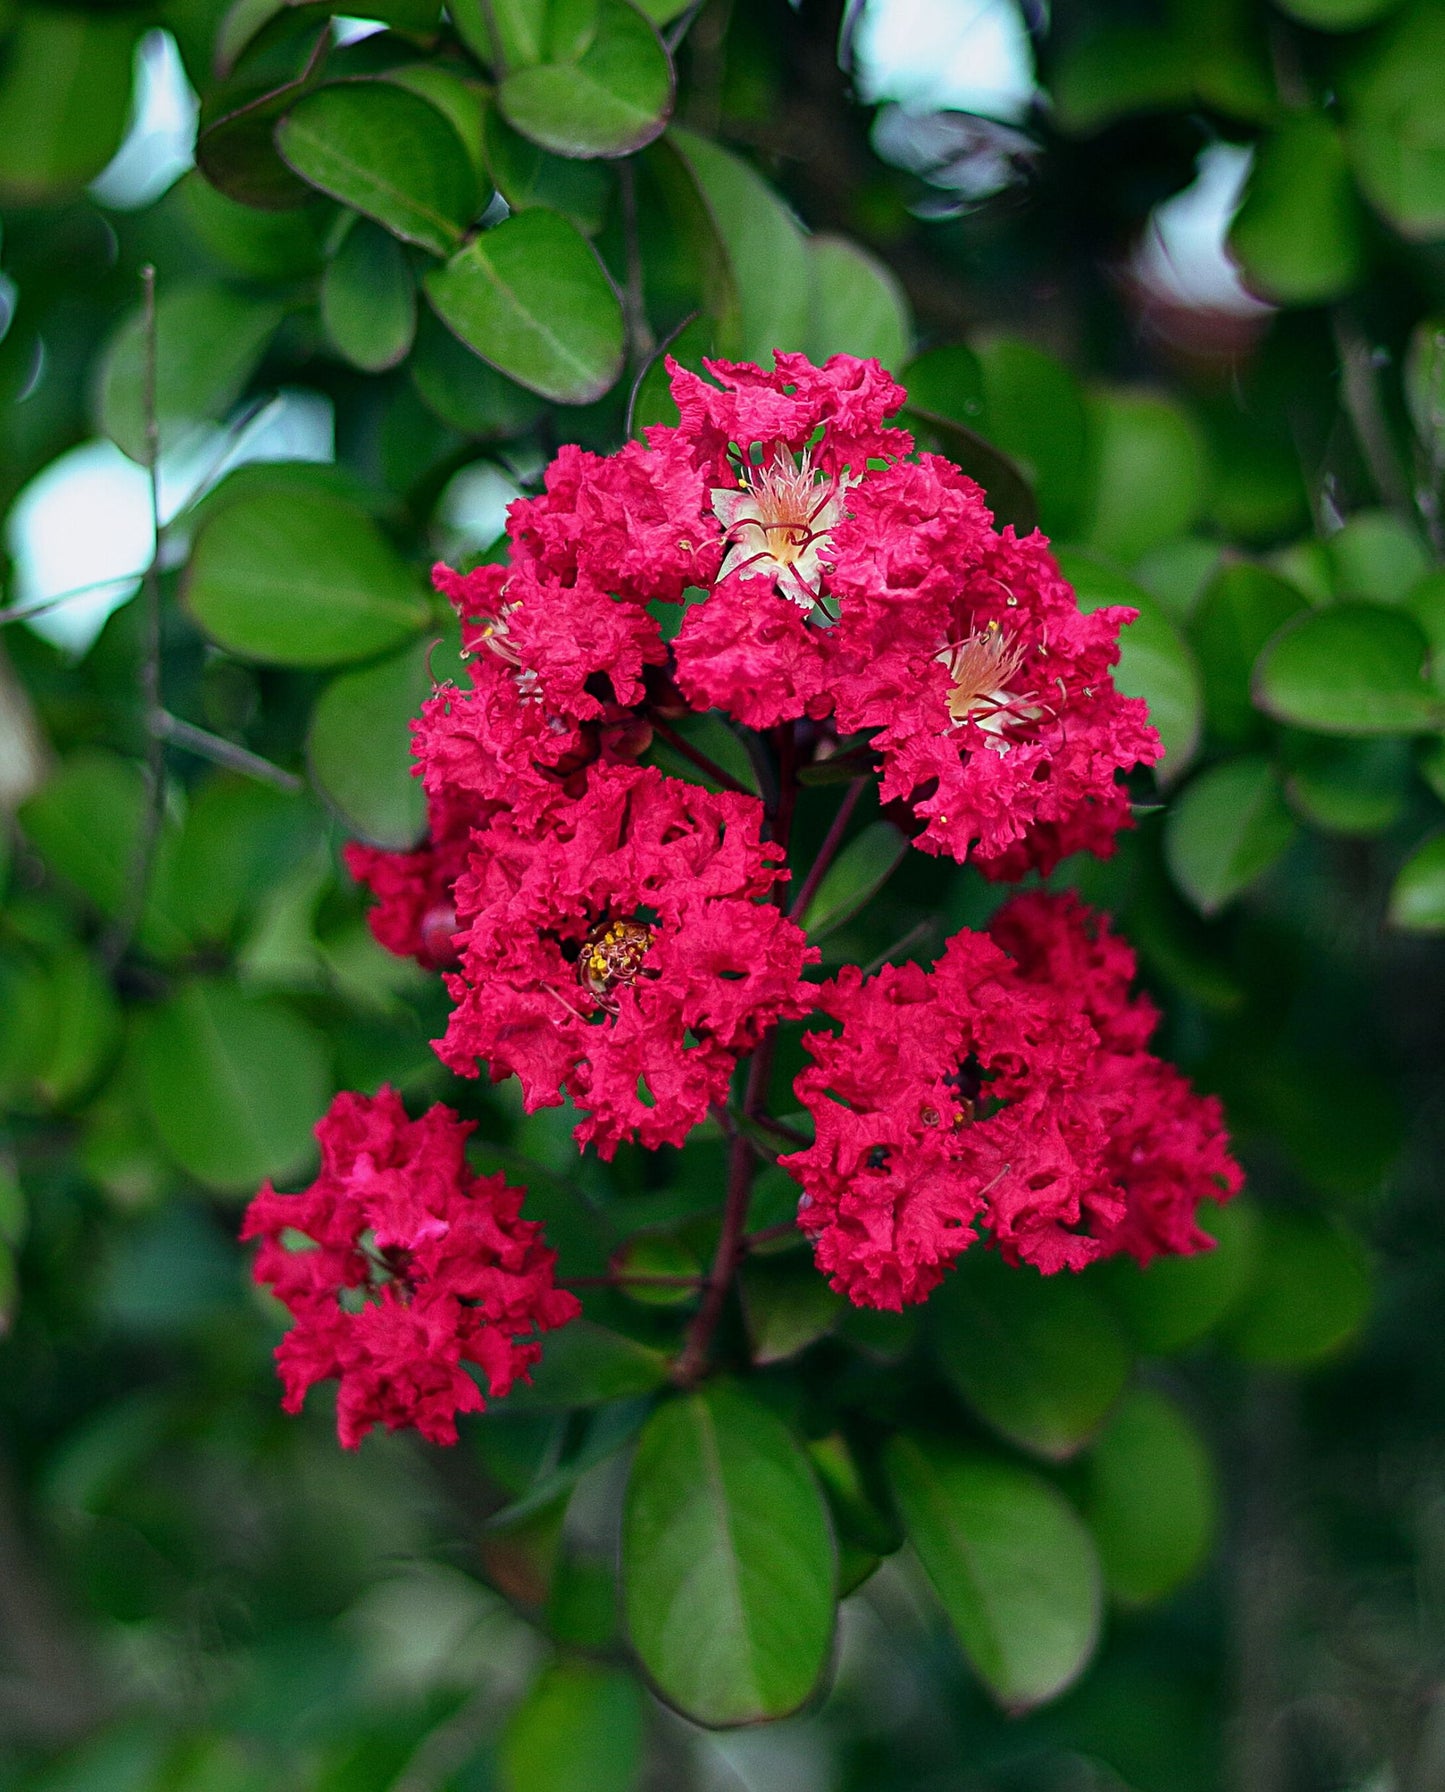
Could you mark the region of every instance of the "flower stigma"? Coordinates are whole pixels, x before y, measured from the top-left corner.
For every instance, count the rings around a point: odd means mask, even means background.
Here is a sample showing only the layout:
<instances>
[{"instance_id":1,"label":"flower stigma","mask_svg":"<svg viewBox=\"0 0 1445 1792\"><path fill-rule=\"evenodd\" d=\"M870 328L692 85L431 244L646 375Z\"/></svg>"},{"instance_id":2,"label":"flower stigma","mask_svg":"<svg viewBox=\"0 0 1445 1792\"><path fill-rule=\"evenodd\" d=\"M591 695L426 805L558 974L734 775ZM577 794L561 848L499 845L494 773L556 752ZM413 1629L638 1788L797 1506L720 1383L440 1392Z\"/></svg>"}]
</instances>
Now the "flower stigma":
<instances>
[{"instance_id":1,"label":"flower stigma","mask_svg":"<svg viewBox=\"0 0 1445 1792\"><path fill-rule=\"evenodd\" d=\"M768 464L742 470L738 489L716 488L710 493L713 511L722 524L729 547L718 574L719 581L734 572L775 579L782 593L809 615L818 601L823 572L820 558L832 530L843 518L844 493L857 479L846 472L836 477L826 476L813 467L809 448L798 458L778 444Z\"/></svg>"},{"instance_id":2,"label":"flower stigma","mask_svg":"<svg viewBox=\"0 0 1445 1792\"><path fill-rule=\"evenodd\" d=\"M972 719L981 731L993 737L989 744L1001 752L1007 750L1006 729L1040 718L1042 710L1008 687L1019 672L1026 654L1022 644L1012 641L997 621L990 621L984 629L955 644L946 644L935 657L948 671L952 684L947 700L951 722L957 727Z\"/></svg>"}]
</instances>

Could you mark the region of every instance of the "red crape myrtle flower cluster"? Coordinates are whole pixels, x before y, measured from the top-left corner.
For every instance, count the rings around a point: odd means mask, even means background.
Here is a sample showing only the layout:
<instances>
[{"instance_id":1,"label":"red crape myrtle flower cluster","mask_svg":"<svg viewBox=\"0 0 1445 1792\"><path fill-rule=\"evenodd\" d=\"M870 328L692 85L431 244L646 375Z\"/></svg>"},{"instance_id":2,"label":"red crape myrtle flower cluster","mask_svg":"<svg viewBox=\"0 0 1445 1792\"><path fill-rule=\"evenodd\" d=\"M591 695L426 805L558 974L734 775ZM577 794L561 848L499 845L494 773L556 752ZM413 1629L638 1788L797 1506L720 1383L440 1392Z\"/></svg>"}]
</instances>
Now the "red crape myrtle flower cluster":
<instances>
[{"instance_id":1,"label":"red crape myrtle flower cluster","mask_svg":"<svg viewBox=\"0 0 1445 1792\"><path fill-rule=\"evenodd\" d=\"M1029 891L1006 904L987 933L958 933L930 969L912 962L820 979L802 915L852 810L846 807L790 903L789 833L802 768L832 758L858 770L918 847L1013 881L1083 849L1106 855L1130 816L1122 775L1161 752L1143 702L1120 695L1111 678L1127 608L1082 612L1041 536L996 529L978 485L891 423L906 395L875 361L776 354L774 369L712 361L705 376L670 366L679 419L605 456L563 447L536 495L510 507L507 564L434 574L459 615L469 682L437 688L413 728L430 829L415 852L348 849L381 943L441 974L453 1009L437 1054L460 1077L517 1078L527 1111L572 1100L579 1147L674 1146L714 1116L733 1154L717 1255L678 1366L682 1381L700 1373L737 1262L779 1024L812 1022L794 1096L814 1121L812 1142L778 1159L799 1183L798 1222L831 1284L860 1304L891 1308L926 1298L961 1251L981 1236L1008 1259L1050 1273L1125 1250L1139 1260L1207 1246L1195 1209L1239 1189L1218 1106L1147 1050L1156 1010L1130 989L1135 960L1104 920L1068 897ZM469 1363L501 1394L538 1353L528 1336L577 1312L511 1188L466 1172L462 1123L441 1107L413 1124L386 1090L374 1100L343 1094L319 1128L324 1169L304 1195L258 1195L246 1234L266 1240L256 1266L297 1319L278 1352L291 1408L315 1379L338 1378L343 1442L377 1422L452 1438L457 1414L483 1405ZM689 719L710 712L749 749L762 797L699 751ZM704 780L664 774L648 757L661 745Z\"/></svg>"}]
</instances>

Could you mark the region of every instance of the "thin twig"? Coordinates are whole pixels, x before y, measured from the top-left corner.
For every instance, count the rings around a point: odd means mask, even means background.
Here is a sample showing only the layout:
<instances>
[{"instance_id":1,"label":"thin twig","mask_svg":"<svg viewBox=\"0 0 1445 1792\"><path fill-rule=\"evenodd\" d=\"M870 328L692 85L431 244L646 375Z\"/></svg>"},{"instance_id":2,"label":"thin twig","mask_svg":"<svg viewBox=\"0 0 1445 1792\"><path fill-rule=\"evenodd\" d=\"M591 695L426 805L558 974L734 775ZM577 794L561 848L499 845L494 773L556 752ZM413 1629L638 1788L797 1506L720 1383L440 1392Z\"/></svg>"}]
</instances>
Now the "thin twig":
<instances>
[{"instance_id":1,"label":"thin twig","mask_svg":"<svg viewBox=\"0 0 1445 1792\"><path fill-rule=\"evenodd\" d=\"M1409 512L1412 508L1408 482L1383 408L1370 343L1343 309L1336 307L1331 318L1340 363L1344 407L1382 502L1399 512Z\"/></svg>"},{"instance_id":2,"label":"thin twig","mask_svg":"<svg viewBox=\"0 0 1445 1792\"><path fill-rule=\"evenodd\" d=\"M804 916L841 843L849 822L869 780L865 778L858 778L850 785L835 815L812 866L788 912L790 919L799 920Z\"/></svg>"},{"instance_id":3,"label":"thin twig","mask_svg":"<svg viewBox=\"0 0 1445 1792\"><path fill-rule=\"evenodd\" d=\"M633 1286L646 1287L665 1287L697 1289L703 1286L706 1278L700 1274L682 1275L631 1273L613 1274L557 1278L557 1285L568 1288L605 1287L623 1289Z\"/></svg>"},{"instance_id":4,"label":"thin twig","mask_svg":"<svg viewBox=\"0 0 1445 1792\"><path fill-rule=\"evenodd\" d=\"M935 923L931 918L917 924L882 953L863 967L863 976L869 976L893 959L896 955L905 951L934 932Z\"/></svg>"},{"instance_id":5,"label":"thin twig","mask_svg":"<svg viewBox=\"0 0 1445 1792\"><path fill-rule=\"evenodd\" d=\"M162 710L155 719L155 726L164 740L219 765L289 793L299 792L303 787L303 780L250 750Z\"/></svg>"},{"instance_id":6,"label":"thin twig","mask_svg":"<svg viewBox=\"0 0 1445 1792\"><path fill-rule=\"evenodd\" d=\"M654 732L670 746L725 789L741 794L750 796L754 794L748 787L694 746L668 724L655 717L650 717L649 721Z\"/></svg>"},{"instance_id":7,"label":"thin twig","mask_svg":"<svg viewBox=\"0 0 1445 1792\"><path fill-rule=\"evenodd\" d=\"M163 540L160 514L157 373L156 278L153 263L142 267L144 356L143 411L153 539L151 557L142 580L143 636L139 684L146 735L146 764L149 783L148 799L123 901L102 944L103 960L113 968L126 952L141 921L164 815L165 797L164 739L160 719L164 712L161 697L161 605L159 575Z\"/></svg>"},{"instance_id":8,"label":"thin twig","mask_svg":"<svg viewBox=\"0 0 1445 1792\"><path fill-rule=\"evenodd\" d=\"M630 160L624 158L618 165L618 173L625 249L626 277L623 292L624 312L630 363L639 371L649 363L654 344L646 313L634 167Z\"/></svg>"},{"instance_id":9,"label":"thin twig","mask_svg":"<svg viewBox=\"0 0 1445 1792\"><path fill-rule=\"evenodd\" d=\"M745 1234L741 1242L744 1253L751 1251L765 1244L787 1236L800 1235L797 1220L783 1222Z\"/></svg>"},{"instance_id":10,"label":"thin twig","mask_svg":"<svg viewBox=\"0 0 1445 1792\"><path fill-rule=\"evenodd\" d=\"M145 578L144 569L135 572L121 573L90 581L28 604L14 604L0 609L0 627L48 612L76 598L101 590Z\"/></svg>"},{"instance_id":11,"label":"thin twig","mask_svg":"<svg viewBox=\"0 0 1445 1792\"><path fill-rule=\"evenodd\" d=\"M806 1133L799 1129L765 1114L747 1116L749 1123L772 1133L786 1142L803 1146L813 1143Z\"/></svg>"}]
</instances>

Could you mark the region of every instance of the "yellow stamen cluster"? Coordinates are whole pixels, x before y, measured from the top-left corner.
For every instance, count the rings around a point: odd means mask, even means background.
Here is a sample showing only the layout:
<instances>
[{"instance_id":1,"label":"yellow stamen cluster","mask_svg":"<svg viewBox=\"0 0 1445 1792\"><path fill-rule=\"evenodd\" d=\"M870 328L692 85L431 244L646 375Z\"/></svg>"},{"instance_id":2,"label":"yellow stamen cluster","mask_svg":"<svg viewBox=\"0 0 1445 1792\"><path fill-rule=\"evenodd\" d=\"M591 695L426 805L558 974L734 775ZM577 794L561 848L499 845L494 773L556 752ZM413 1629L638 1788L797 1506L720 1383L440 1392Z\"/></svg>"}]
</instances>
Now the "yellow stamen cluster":
<instances>
[{"instance_id":1,"label":"yellow stamen cluster","mask_svg":"<svg viewBox=\"0 0 1445 1792\"><path fill-rule=\"evenodd\" d=\"M647 925L634 921L610 921L594 929L587 937L577 966L579 982L595 997L605 1000L615 988L634 981L653 942L653 932Z\"/></svg>"}]
</instances>

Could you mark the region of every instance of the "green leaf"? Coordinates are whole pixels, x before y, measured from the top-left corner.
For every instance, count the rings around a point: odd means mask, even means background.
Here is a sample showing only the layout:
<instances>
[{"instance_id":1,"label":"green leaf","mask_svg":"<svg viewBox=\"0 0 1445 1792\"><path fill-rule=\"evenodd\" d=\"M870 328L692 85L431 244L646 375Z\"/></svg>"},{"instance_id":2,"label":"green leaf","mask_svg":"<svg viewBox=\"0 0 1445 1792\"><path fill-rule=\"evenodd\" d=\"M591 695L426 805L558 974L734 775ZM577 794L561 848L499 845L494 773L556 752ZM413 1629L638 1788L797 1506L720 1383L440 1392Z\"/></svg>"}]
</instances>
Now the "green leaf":
<instances>
[{"instance_id":1,"label":"green leaf","mask_svg":"<svg viewBox=\"0 0 1445 1792\"><path fill-rule=\"evenodd\" d=\"M221 419L241 395L284 316L284 307L274 300L253 297L219 285L207 284L160 290L156 308L156 410L162 451L174 446L186 429L204 421ZM132 312L113 336L100 366L99 425L133 461L147 461L145 406L147 351L144 317L139 310Z\"/></svg>"},{"instance_id":2,"label":"green leaf","mask_svg":"<svg viewBox=\"0 0 1445 1792\"><path fill-rule=\"evenodd\" d=\"M715 1383L659 1407L641 1436L629 1481L623 1520L622 1563L625 1619L633 1645L658 1694L695 1722L720 1727L780 1718L799 1708L813 1692L828 1663L835 1619L837 1564L829 1517L807 1458L779 1418L731 1386Z\"/></svg>"},{"instance_id":3,"label":"green leaf","mask_svg":"<svg viewBox=\"0 0 1445 1792\"><path fill-rule=\"evenodd\" d=\"M668 1381L668 1359L660 1351L581 1318L543 1340L543 1359L532 1368L530 1384L519 1384L508 1398L508 1409L547 1409L597 1406L615 1400L652 1393Z\"/></svg>"},{"instance_id":4,"label":"green leaf","mask_svg":"<svg viewBox=\"0 0 1445 1792\"><path fill-rule=\"evenodd\" d=\"M302 96L315 89L325 59L316 54L331 28L328 18L315 24L290 60L291 66L257 87L255 80L238 80L204 96L196 153L197 163L207 180L233 201L263 210L285 210L310 205L315 191L294 173L278 152L274 135L279 121Z\"/></svg>"},{"instance_id":5,"label":"green leaf","mask_svg":"<svg viewBox=\"0 0 1445 1792\"><path fill-rule=\"evenodd\" d=\"M1367 51L1348 64L1343 84L1349 122L1347 141L1356 174L1368 197L1404 236L1419 241L1432 241L1445 232L1445 91L1438 74L1445 61L1445 14L1433 0L1418 0Z\"/></svg>"},{"instance_id":6,"label":"green leaf","mask_svg":"<svg viewBox=\"0 0 1445 1792\"><path fill-rule=\"evenodd\" d=\"M1331 300L1350 290L1362 276L1365 258L1363 209L1357 197L1340 136L1324 116L1311 110L1287 114L1260 145L1241 206L1230 229L1229 246L1253 290L1264 298L1284 305L1311 305Z\"/></svg>"},{"instance_id":7,"label":"green leaf","mask_svg":"<svg viewBox=\"0 0 1445 1792\"><path fill-rule=\"evenodd\" d=\"M513 212L540 207L564 215L587 235L594 235L602 228L615 179L607 166L557 157L512 129L494 106L485 113L483 138L486 161L495 186Z\"/></svg>"},{"instance_id":8,"label":"green leaf","mask_svg":"<svg viewBox=\"0 0 1445 1792\"><path fill-rule=\"evenodd\" d=\"M320 816L305 796L282 791L235 774L217 772L193 789L176 847L173 883L178 916L192 940L218 946L231 943L239 929L253 918L256 906L283 883L315 849Z\"/></svg>"},{"instance_id":9,"label":"green leaf","mask_svg":"<svg viewBox=\"0 0 1445 1792\"><path fill-rule=\"evenodd\" d=\"M1072 1455L1095 1433L1125 1388L1132 1364L1119 1324L1104 1303L1074 1278L1044 1278L974 1250L929 1307L941 1367L972 1408L997 1432L1027 1451L1057 1461Z\"/></svg>"},{"instance_id":10,"label":"green leaf","mask_svg":"<svg viewBox=\"0 0 1445 1792\"><path fill-rule=\"evenodd\" d=\"M320 289L320 316L332 344L349 363L365 372L380 372L397 364L410 352L416 328L416 292L406 254L390 235L365 220L357 220L326 267Z\"/></svg>"},{"instance_id":11,"label":"green leaf","mask_svg":"<svg viewBox=\"0 0 1445 1792\"><path fill-rule=\"evenodd\" d=\"M81 892L103 916L116 917L128 903L149 799L140 765L100 751L86 751L70 756L19 810L19 822L31 842L61 879ZM164 816L151 881L138 932L139 944L158 957L173 957L185 951L190 941L179 917L174 875L175 825L169 816Z\"/></svg>"},{"instance_id":12,"label":"green leaf","mask_svg":"<svg viewBox=\"0 0 1445 1792\"><path fill-rule=\"evenodd\" d=\"M1083 524L1092 462L1091 427L1083 391L1070 368L1024 339L1004 335L977 343L985 410L979 429L1020 466L1037 499L1040 526L1052 536L1067 539L1076 536Z\"/></svg>"},{"instance_id":13,"label":"green leaf","mask_svg":"<svg viewBox=\"0 0 1445 1792\"><path fill-rule=\"evenodd\" d=\"M421 781L412 774L410 725L433 690L433 680L443 681L458 674L455 649L424 638L397 655L336 677L327 686L313 708L307 739L307 758L314 783L353 833L377 845L400 851L416 845L426 828L426 806Z\"/></svg>"},{"instance_id":14,"label":"green leaf","mask_svg":"<svg viewBox=\"0 0 1445 1792\"><path fill-rule=\"evenodd\" d=\"M1139 1607L1165 1597L1192 1578L1208 1553L1217 1525L1218 1494L1213 1459L1192 1423L1176 1403L1151 1388L1136 1388L1127 1395L1089 1455L1084 1514L1095 1539L1108 1590L1122 1604Z\"/></svg>"},{"instance_id":15,"label":"green leaf","mask_svg":"<svg viewBox=\"0 0 1445 1792\"><path fill-rule=\"evenodd\" d=\"M1090 1536L1075 1511L1055 1489L1032 1473L986 1456L899 1435L889 1445L885 1459L889 1479L909 1538L938 1594L958 1641L981 1679L1004 1708L1018 1714L1056 1697L1078 1677L1096 1648L1101 1614L1100 1569Z\"/></svg>"},{"instance_id":16,"label":"green leaf","mask_svg":"<svg viewBox=\"0 0 1445 1792\"><path fill-rule=\"evenodd\" d=\"M1389 511L1378 510L1356 512L1325 543L1337 597L1391 605L1404 602L1414 586L1430 571L1431 560L1415 529Z\"/></svg>"},{"instance_id":17,"label":"green leaf","mask_svg":"<svg viewBox=\"0 0 1445 1792\"><path fill-rule=\"evenodd\" d=\"M978 356L968 347L960 344L932 349L918 355L896 371L896 376L908 392L909 404L975 428L983 428L985 412L983 368Z\"/></svg>"},{"instance_id":18,"label":"green leaf","mask_svg":"<svg viewBox=\"0 0 1445 1792\"><path fill-rule=\"evenodd\" d=\"M1278 861L1291 843L1297 827L1284 802L1277 773L1267 758L1249 755L1235 758L1213 767L1192 780L1168 814L1165 826L1165 858L1175 883L1203 914L1218 913Z\"/></svg>"},{"instance_id":19,"label":"green leaf","mask_svg":"<svg viewBox=\"0 0 1445 1792\"><path fill-rule=\"evenodd\" d=\"M1417 438L1426 454L1428 463L1438 476L1445 467L1445 319L1438 315L1420 322L1412 332L1404 369L1405 397Z\"/></svg>"},{"instance_id":20,"label":"green leaf","mask_svg":"<svg viewBox=\"0 0 1445 1792\"><path fill-rule=\"evenodd\" d=\"M908 851L908 839L894 823L880 820L870 823L846 846L824 875L802 918L802 925L815 942L841 926L867 904L888 880Z\"/></svg>"},{"instance_id":21,"label":"green leaf","mask_svg":"<svg viewBox=\"0 0 1445 1792\"><path fill-rule=\"evenodd\" d=\"M1303 819L1328 832L1357 837L1376 836L1389 830L1403 813L1408 802L1411 766L1407 743L1397 739L1357 740L1294 735L1288 740L1286 790L1291 805Z\"/></svg>"},{"instance_id":22,"label":"green leaf","mask_svg":"<svg viewBox=\"0 0 1445 1792\"><path fill-rule=\"evenodd\" d=\"M310 275L320 267L323 249L320 202L312 209L293 211L264 211L237 202L209 183L199 170L193 170L177 184L177 196L187 224L208 254L228 272L265 281L286 281Z\"/></svg>"},{"instance_id":23,"label":"green leaf","mask_svg":"<svg viewBox=\"0 0 1445 1792\"><path fill-rule=\"evenodd\" d=\"M1252 702L1252 674L1260 652L1277 630L1307 607L1298 590L1276 574L1247 562L1235 561L1225 565L1203 595L1191 621L1190 633L1202 672L1205 706L1211 731L1230 745L1242 745L1258 735L1263 725Z\"/></svg>"},{"instance_id":24,"label":"green leaf","mask_svg":"<svg viewBox=\"0 0 1445 1792\"><path fill-rule=\"evenodd\" d=\"M1258 1270L1248 1296L1227 1327L1227 1338L1237 1354L1249 1361L1282 1368L1308 1365L1340 1351L1359 1332L1369 1313L1374 1285L1369 1258L1357 1236L1317 1216L1265 1209L1260 1214L1261 1231Z\"/></svg>"},{"instance_id":25,"label":"green leaf","mask_svg":"<svg viewBox=\"0 0 1445 1792\"><path fill-rule=\"evenodd\" d=\"M1222 1206L1204 1202L1197 1216L1199 1226L1216 1240L1214 1249L1190 1255L1158 1257L1142 1268L1126 1257L1113 1260L1093 1273L1121 1314L1136 1349L1151 1355L1173 1355L1208 1334L1238 1305L1254 1278L1260 1250L1255 1208L1238 1197Z\"/></svg>"},{"instance_id":26,"label":"green leaf","mask_svg":"<svg viewBox=\"0 0 1445 1792\"><path fill-rule=\"evenodd\" d=\"M428 312L423 314L417 344L408 369L416 390L433 413L445 423L469 437L486 441L511 439L527 431L540 417L543 408L535 395L498 373Z\"/></svg>"},{"instance_id":27,"label":"green leaf","mask_svg":"<svg viewBox=\"0 0 1445 1792\"><path fill-rule=\"evenodd\" d=\"M486 84L452 66L438 62L409 62L385 71L384 79L418 96L432 106L450 122L466 149L478 182L479 192L485 197L489 191L488 173L483 139L484 120L488 110Z\"/></svg>"},{"instance_id":28,"label":"green leaf","mask_svg":"<svg viewBox=\"0 0 1445 1792\"><path fill-rule=\"evenodd\" d=\"M1398 872L1391 890L1388 911L1391 925L1409 932L1436 933L1445 932L1445 833L1437 833L1418 846Z\"/></svg>"},{"instance_id":29,"label":"green leaf","mask_svg":"<svg viewBox=\"0 0 1445 1792\"><path fill-rule=\"evenodd\" d=\"M1152 548L1187 531L1203 508L1209 479L1205 444L1193 420L1173 399L1154 392L1115 390L1095 394L1090 406L1094 455L1094 495L1087 535L1090 546L1128 566Z\"/></svg>"},{"instance_id":30,"label":"green leaf","mask_svg":"<svg viewBox=\"0 0 1445 1792\"><path fill-rule=\"evenodd\" d=\"M643 1748L643 1694L634 1678L622 1670L584 1661L562 1661L549 1666L509 1717L499 1745L499 1792L631 1792L641 1771Z\"/></svg>"},{"instance_id":31,"label":"green leaf","mask_svg":"<svg viewBox=\"0 0 1445 1792\"><path fill-rule=\"evenodd\" d=\"M315 1158L313 1128L325 1107L329 1090L326 1050L321 1036L282 1004L244 994L229 982L200 978L181 985L159 1008L144 1017L137 1043L141 1097L162 1144L178 1165L201 1183L226 1191L250 1190L264 1178L282 1179L301 1175Z\"/></svg>"},{"instance_id":32,"label":"green leaf","mask_svg":"<svg viewBox=\"0 0 1445 1792\"><path fill-rule=\"evenodd\" d=\"M1159 603L1145 589L1123 578L1085 550L1059 550L1059 565L1074 588L1081 609L1088 613L1106 605L1129 605L1140 613L1120 632L1120 659L1113 676L1116 687L1123 695L1144 698L1165 750L1156 772L1165 783L1176 780L1192 761L1198 747L1203 716L1199 668L1183 635Z\"/></svg>"},{"instance_id":33,"label":"green leaf","mask_svg":"<svg viewBox=\"0 0 1445 1792\"><path fill-rule=\"evenodd\" d=\"M774 350L802 350L809 336L812 296L812 267L806 243L794 219L776 193L751 166L709 140L673 126L666 138L691 180L713 230L736 300L736 320L727 327L724 351L769 366Z\"/></svg>"},{"instance_id":34,"label":"green leaf","mask_svg":"<svg viewBox=\"0 0 1445 1792\"><path fill-rule=\"evenodd\" d=\"M1325 734L1363 736L1420 733L1439 726L1445 707L1424 679L1429 644L1417 621L1400 610L1355 603L1302 616L1278 633L1259 658L1253 679L1257 707L1277 719Z\"/></svg>"},{"instance_id":35,"label":"green leaf","mask_svg":"<svg viewBox=\"0 0 1445 1792\"><path fill-rule=\"evenodd\" d=\"M424 282L428 298L446 326L487 362L521 385L556 403L579 405L592 402L613 387L623 368L624 330L620 302L595 252L573 225L555 213L537 209L515 215L470 242L443 268L429 271Z\"/></svg>"},{"instance_id":36,"label":"green leaf","mask_svg":"<svg viewBox=\"0 0 1445 1792\"><path fill-rule=\"evenodd\" d=\"M753 1260L746 1264L740 1278L740 1290L752 1361L759 1366L788 1360L830 1333L838 1324L846 1302L831 1290L811 1261Z\"/></svg>"},{"instance_id":37,"label":"green leaf","mask_svg":"<svg viewBox=\"0 0 1445 1792\"><path fill-rule=\"evenodd\" d=\"M286 163L309 184L378 222L394 235L444 257L456 249L483 200L467 148L448 118L427 100L390 82L357 80L326 87L299 100L277 127L276 143Z\"/></svg>"},{"instance_id":38,"label":"green leaf","mask_svg":"<svg viewBox=\"0 0 1445 1792\"><path fill-rule=\"evenodd\" d=\"M819 365L835 352L874 358L891 371L901 369L907 357L913 336L912 318L906 295L893 273L880 260L846 238L822 234L807 239L813 274L812 317L806 352Z\"/></svg>"},{"instance_id":39,"label":"green leaf","mask_svg":"<svg viewBox=\"0 0 1445 1792\"><path fill-rule=\"evenodd\" d=\"M999 527L1011 525L1021 535L1038 526L1038 514L1033 494L1021 469L1007 456L970 427L951 418L912 404L903 413L902 422L914 433L921 447L944 455L979 484Z\"/></svg>"},{"instance_id":40,"label":"green leaf","mask_svg":"<svg viewBox=\"0 0 1445 1792\"><path fill-rule=\"evenodd\" d=\"M131 90L132 53L140 22L134 17L27 7L19 12L6 44L0 88L0 202L20 205L52 203L66 198L103 170L124 136Z\"/></svg>"},{"instance_id":41,"label":"green leaf","mask_svg":"<svg viewBox=\"0 0 1445 1792\"><path fill-rule=\"evenodd\" d=\"M1345 32L1359 29L1380 19L1398 6L1400 0L1277 0L1281 10L1303 23L1320 30Z\"/></svg>"},{"instance_id":42,"label":"green leaf","mask_svg":"<svg viewBox=\"0 0 1445 1792\"><path fill-rule=\"evenodd\" d=\"M622 1287L620 1293L637 1304L652 1306L677 1306L696 1302L702 1280L702 1266L696 1253L681 1239L666 1232L638 1232L613 1254L609 1267L620 1278L638 1277L644 1279ZM648 1281L652 1277L676 1279L668 1281ZM690 1286L682 1279L690 1278Z\"/></svg>"},{"instance_id":43,"label":"green leaf","mask_svg":"<svg viewBox=\"0 0 1445 1792\"><path fill-rule=\"evenodd\" d=\"M198 625L215 643L246 659L287 666L324 666L372 657L400 644L423 627L430 610L417 582L362 509L299 478L293 490L263 487L225 503L210 510L198 532L183 586L183 601Z\"/></svg>"},{"instance_id":44,"label":"green leaf","mask_svg":"<svg viewBox=\"0 0 1445 1792\"><path fill-rule=\"evenodd\" d=\"M665 127L674 102L673 66L653 24L627 0L595 0L595 23L576 57L511 68L498 85L495 102L511 126L540 146L562 156L585 159L629 155L655 139Z\"/></svg>"}]
</instances>

